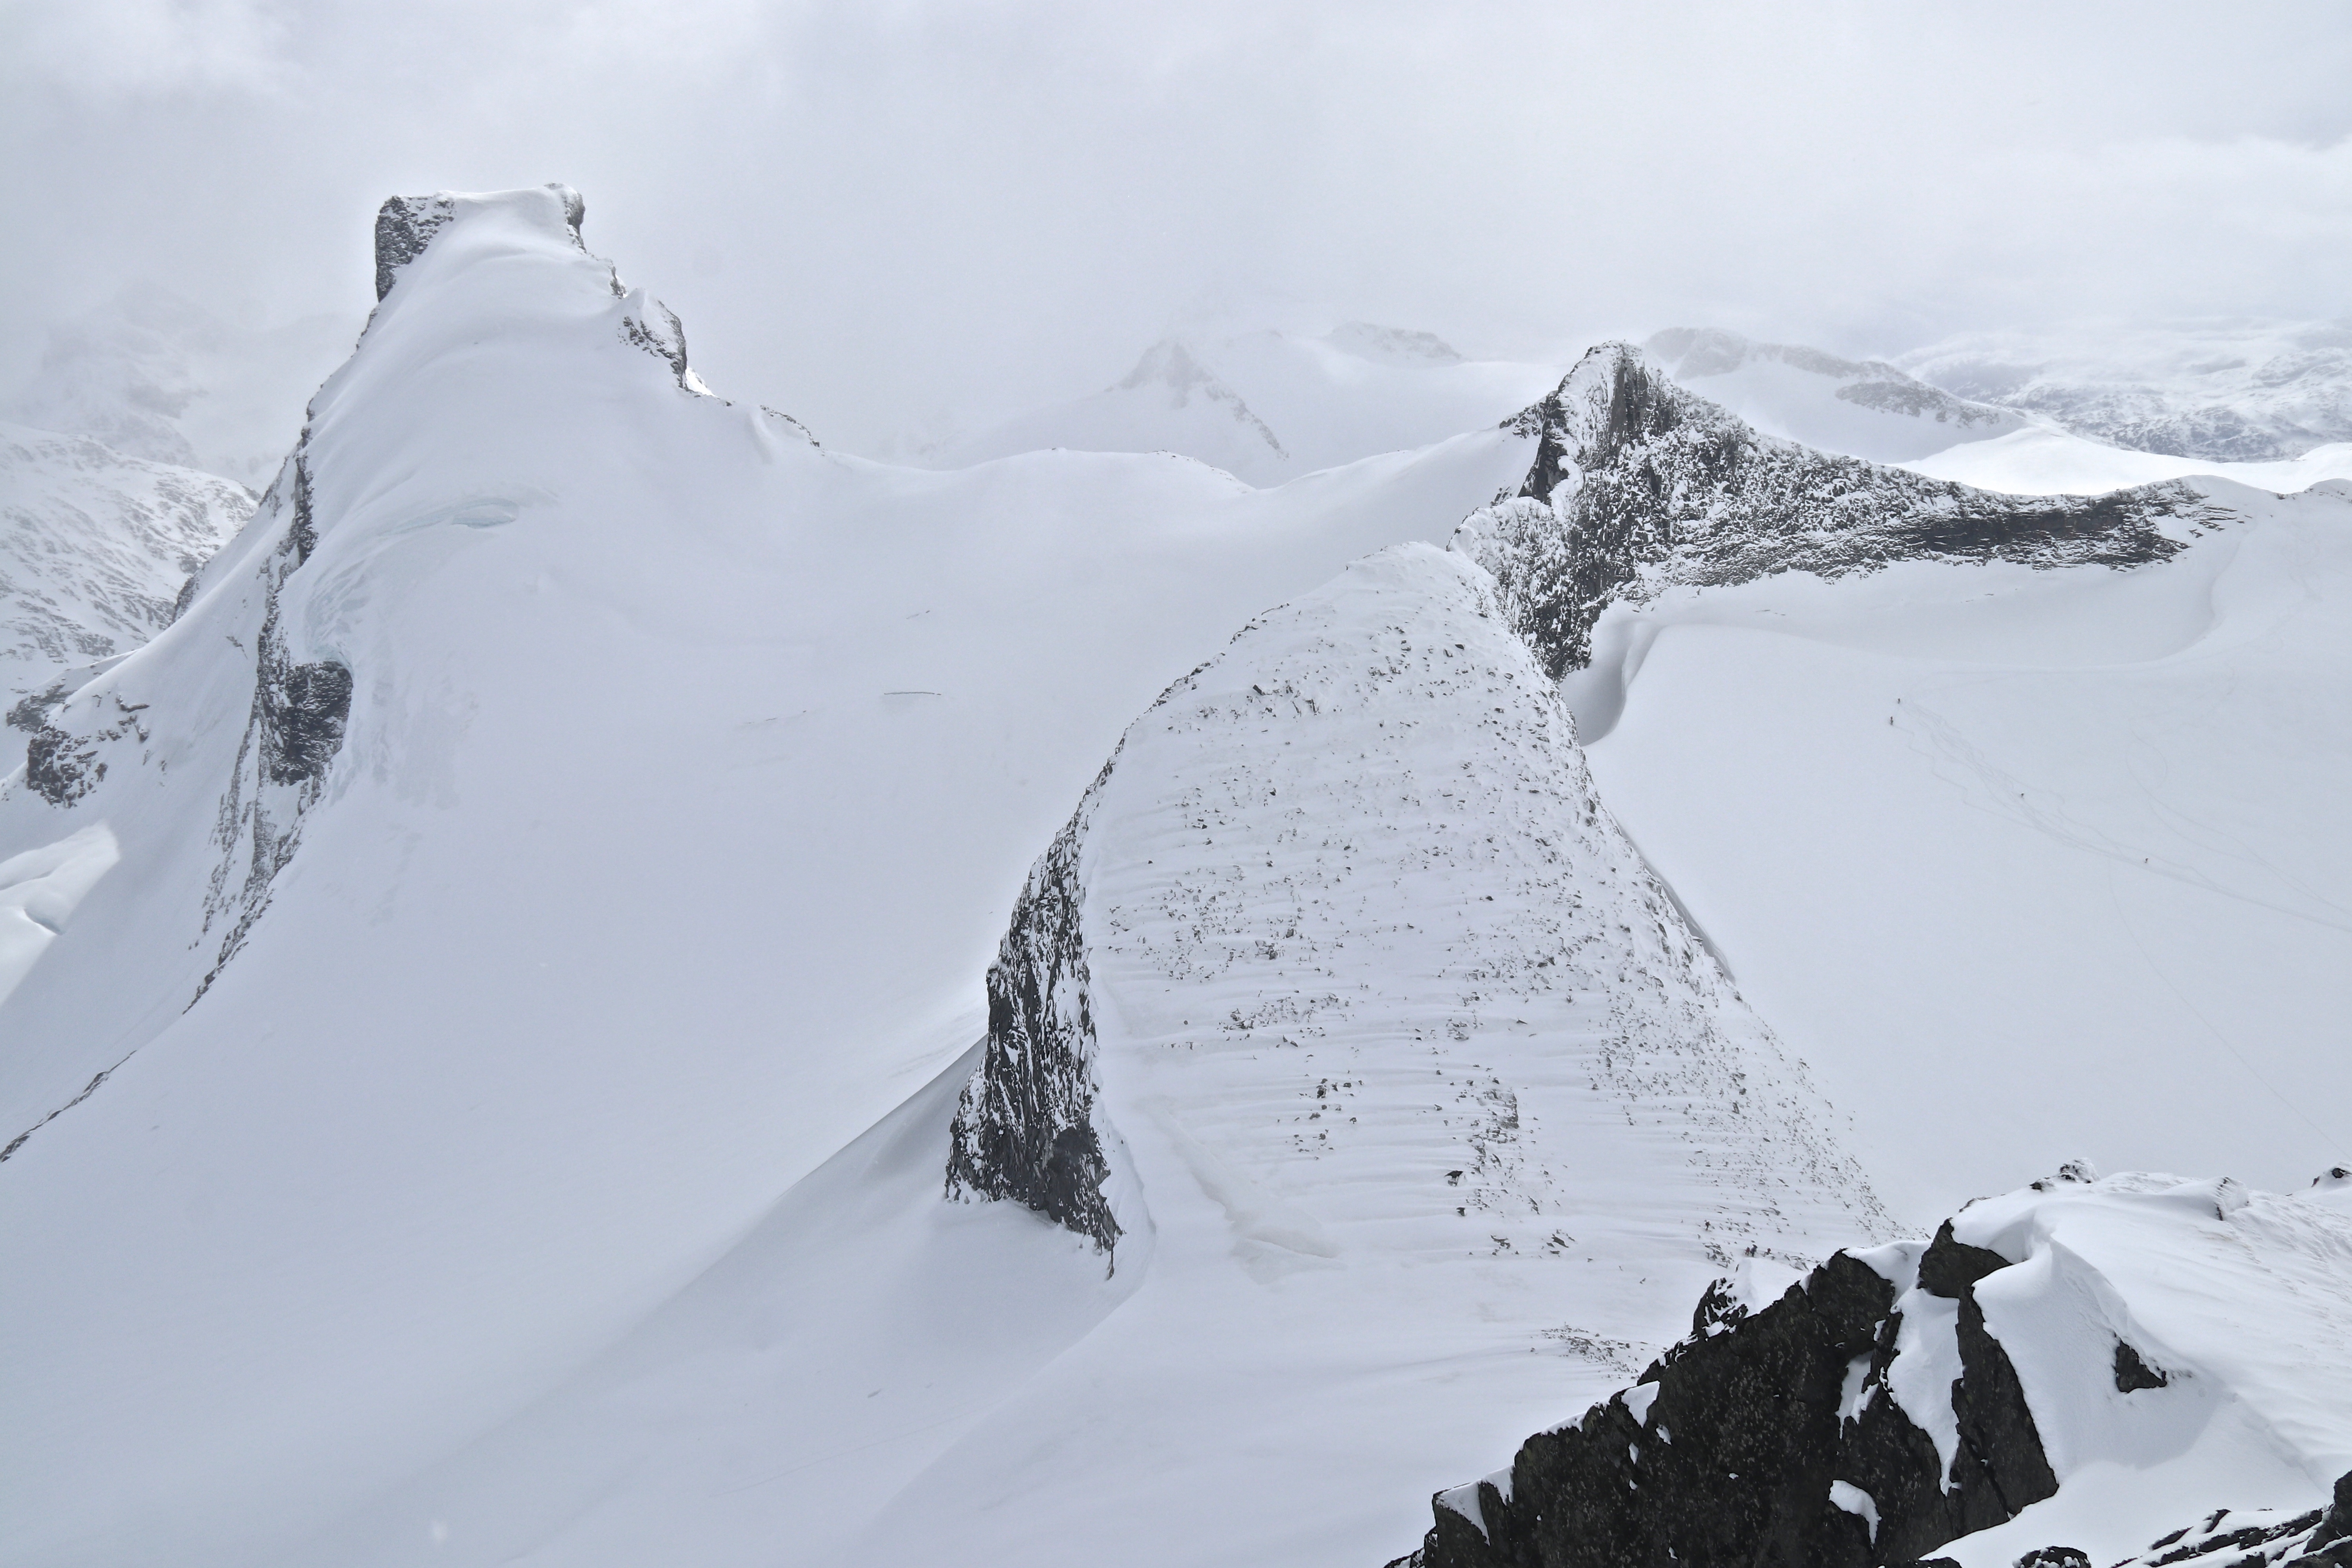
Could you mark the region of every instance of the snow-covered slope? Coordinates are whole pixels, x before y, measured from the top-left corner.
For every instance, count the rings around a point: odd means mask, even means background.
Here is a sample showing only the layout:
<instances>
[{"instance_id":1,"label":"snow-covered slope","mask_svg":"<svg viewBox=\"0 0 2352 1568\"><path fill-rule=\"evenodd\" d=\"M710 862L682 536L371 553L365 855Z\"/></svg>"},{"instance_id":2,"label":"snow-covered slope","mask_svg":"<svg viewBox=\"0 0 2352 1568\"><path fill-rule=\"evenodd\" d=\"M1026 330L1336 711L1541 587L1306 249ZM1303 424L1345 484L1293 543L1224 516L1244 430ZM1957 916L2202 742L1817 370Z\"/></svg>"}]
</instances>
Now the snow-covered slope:
<instances>
[{"instance_id":1,"label":"snow-covered slope","mask_svg":"<svg viewBox=\"0 0 2352 1568\"><path fill-rule=\"evenodd\" d=\"M2178 1543L2202 1514L2206 1538L2229 1510L2246 1537L2200 1540L2166 1562L2252 1545L2258 1563L2302 1546L2352 1473L2352 1185L2338 1170L2292 1196L2252 1193L2237 1183L2133 1174L2102 1180L2075 1165L2058 1177L1964 1208L1927 1239L1840 1257L1780 1294L1748 1299L1720 1284L1701 1303L1690 1339L1583 1418L1530 1437L1507 1472L1443 1494L1415 1568L1547 1568L1628 1561L1906 1563L1937 1552L1967 1567L2113 1561Z\"/></svg>"},{"instance_id":2,"label":"snow-covered slope","mask_svg":"<svg viewBox=\"0 0 2352 1568\"><path fill-rule=\"evenodd\" d=\"M1751 1001L1806 1049L1897 1211L1922 1219L2014 1173L2081 1152L2113 1169L2191 1163L2282 1187L2317 1165L2352 1163L2352 1070L2336 1037L2352 1000L2352 868L2337 805L2352 786L2352 752L2337 717L2352 705L2352 493L2336 481L2292 497L2219 489L2242 521L2136 570L1920 562L1832 581L1794 573L1738 585L1671 589L1643 605L1619 605L1595 624L1593 665L1570 685L1597 739L1590 751L1602 793L1725 953Z\"/></svg>"},{"instance_id":3,"label":"snow-covered slope","mask_svg":"<svg viewBox=\"0 0 2352 1568\"><path fill-rule=\"evenodd\" d=\"M795 1559L874 1563L1362 1563L1409 1535L1426 1489L1530 1413L1612 1387L1672 1332L1677 1306L1722 1268L1777 1256L1796 1266L1885 1224L1801 1072L1747 1009L1591 793L1563 711L1475 566L1426 544L1387 551L1250 625L1139 718L1031 875L990 974L987 1044L787 1198L726 1261L550 1400L295 1554L303 1561L625 1563L662 1555L707 1563Z\"/></svg>"},{"instance_id":4,"label":"snow-covered slope","mask_svg":"<svg viewBox=\"0 0 2352 1568\"><path fill-rule=\"evenodd\" d=\"M1904 464L1914 471L1979 488L2024 494L2093 494L2192 476L2214 476L2279 493L2298 491L2327 479L2352 479L2352 441L2315 447L2297 458L2266 461L2232 462L2140 451L2114 446L2053 427L2035 426L1991 439L1956 446Z\"/></svg>"},{"instance_id":5,"label":"snow-covered slope","mask_svg":"<svg viewBox=\"0 0 2352 1568\"><path fill-rule=\"evenodd\" d=\"M2352 320L2309 322L2221 321L2153 330L2116 327L2042 337L2016 333L1969 334L1898 356L1905 370L1958 396L2027 412L2075 434L2129 448L2216 461L2269 461L2294 458L2318 446L2352 440Z\"/></svg>"},{"instance_id":6,"label":"snow-covered slope","mask_svg":"<svg viewBox=\"0 0 2352 1568\"><path fill-rule=\"evenodd\" d=\"M12 705L22 696L46 689L66 673L129 652L168 624L191 574L251 515L254 498L240 486L215 476L124 456L92 439L0 425L0 700Z\"/></svg>"},{"instance_id":7,"label":"snow-covered slope","mask_svg":"<svg viewBox=\"0 0 2352 1568\"><path fill-rule=\"evenodd\" d=\"M1557 366L1467 361L1432 334L1351 322L1318 338L1265 330L1235 336L1173 336L1152 346L1121 382L1097 394L1024 415L951 447L942 461L962 464L1044 448L1185 454L1260 486L1385 452L1418 448L1464 431L1492 426L1558 380Z\"/></svg>"},{"instance_id":8,"label":"snow-covered slope","mask_svg":"<svg viewBox=\"0 0 2352 1568\"><path fill-rule=\"evenodd\" d=\"M1135 711L1249 616L1367 551L1439 530L1527 466L1528 442L1494 429L1258 492L1194 461L1162 457L1040 453L953 474L888 469L819 449L782 418L697 393L668 315L583 250L556 192L397 203L410 231L446 219L397 267L355 355L318 394L301 447L178 621L52 711L0 790L0 866L21 977L0 1008L0 1250L10 1282L0 1352L5 1560L250 1562L518 1410L728 1248L790 1187L922 1086L982 1030L977 984L1024 869Z\"/></svg>"},{"instance_id":9,"label":"snow-covered slope","mask_svg":"<svg viewBox=\"0 0 2352 1568\"><path fill-rule=\"evenodd\" d=\"M1758 342L1722 329L1675 328L1657 332L1643 346L1672 377L1764 433L1826 451L1882 462L1906 462L1955 447L2003 437L2029 427L2029 421L2016 412L1959 398L1882 361L1855 362L1801 345Z\"/></svg>"}]
</instances>

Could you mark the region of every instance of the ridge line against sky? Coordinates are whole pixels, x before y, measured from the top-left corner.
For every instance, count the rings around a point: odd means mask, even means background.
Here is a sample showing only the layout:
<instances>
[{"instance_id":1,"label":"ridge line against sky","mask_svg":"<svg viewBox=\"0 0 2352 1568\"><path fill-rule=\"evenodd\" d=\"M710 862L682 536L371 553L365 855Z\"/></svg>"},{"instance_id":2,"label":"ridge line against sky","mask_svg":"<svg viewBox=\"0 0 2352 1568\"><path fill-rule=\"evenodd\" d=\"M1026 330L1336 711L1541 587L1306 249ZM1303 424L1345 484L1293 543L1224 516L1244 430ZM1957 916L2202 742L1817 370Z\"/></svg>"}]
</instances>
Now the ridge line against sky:
<instances>
[{"instance_id":1,"label":"ridge line against sky","mask_svg":"<svg viewBox=\"0 0 2352 1568\"><path fill-rule=\"evenodd\" d=\"M1700 322L1857 353L1895 353L1950 333L2238 314L2310 319L2345 313L2338 263L2352 236L2352 19L2336 5L2275 5L2229 13L2184 5L1683 7L1668 17L1618 7L1496 5L1440 18L1404 5L979 5L504 1L306 7L262 0L12 0L0 6L0 188L17 241L0 258L0 386L18 382L55 326L143 280L257 327L365 310L368 216L387 194L570 182L588 195L590 243L679 310L714 387L796 412L825 437L859 448L981 423L1111 384L1171 325L1328 327L1353 318L1434 331L1474 356L1565 360L1596 339Z\"/></svg>"}]
</instances>

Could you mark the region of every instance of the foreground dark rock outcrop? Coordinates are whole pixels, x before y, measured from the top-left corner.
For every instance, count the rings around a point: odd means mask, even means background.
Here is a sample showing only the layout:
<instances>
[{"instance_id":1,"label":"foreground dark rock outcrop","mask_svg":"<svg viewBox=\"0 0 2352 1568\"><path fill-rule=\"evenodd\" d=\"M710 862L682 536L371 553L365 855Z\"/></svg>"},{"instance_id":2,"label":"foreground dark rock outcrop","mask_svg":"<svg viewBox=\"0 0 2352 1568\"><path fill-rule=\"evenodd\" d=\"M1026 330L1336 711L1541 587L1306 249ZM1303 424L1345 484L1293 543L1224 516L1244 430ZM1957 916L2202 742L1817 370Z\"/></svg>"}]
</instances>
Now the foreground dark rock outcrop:
<instances>
[{"instance_id":1,"label":"foreground dark rock outcrop","mask_svg":"<svg viewBox=\"0 0 2352 1568\"><path fill-rule=\"evenodd\" d=\"M1684 389L1629 344L1594 347L1551 394L1508 423L1537 440L1537 455L1518 489L1474 513L1458 528L1454 543L1497 578L1515 626L1532 640L1554 679L1590 663L1591 628L1612 601L1646 599L1667 586L1735 584L1792 570L1834 576L1908 560L2013 561L2037 566L2135 566L2169 558L2197 531L2234 521L2237 515L2199 481L2169 481L2090 498L2006 496L1768 437L1714 404Z\"/></svg>"},{"instance_id":2,"label":"foreground dark rock outcrop","mask_svg":"<svg viewBox=\"0 0 2352 1568\"><path fill-rule=\"evenodd\" d=\"M2057 1489L2017 1373L1975 1304L1973 1284L1990 1269L1946 1228L1907 1270L1903 1247L1835 1256L1774 1302L1749 1312L1719 1283L1697 1307L1692 1337L1654 1363L1639 1384L1567 1426L1529 1437L1507 1474L1440 1495L1419 1568L1558 1568L1561 1565L1643 1563L1820 1564L1845 1568L1916 1561L1954 1538L2005 1521ZM1890 1386L1905 1316L1895 1304L1908 1272L1926 1294L1956 1301L1958 1367L1949 1397L1961 1441L1949 1464Z\"/></svg>"},{"instance_id":3,"label":"foreground dark rock outcrop","mask_svg":"<svg viewBox=\"0 0 2352 1568\"><path fill-rule=\"evenodd\" d=\"M2330 1506L2305 1513L2231 1508L2229 1445L2253 1432L2242 1453L2282 1454L2280 1431L2301 1434L2293 1473L2323 1476L2343 1465L2343 1447L2315 1417L2314 1392L2341 1375L2326 1347L2342 1344L2346 1215L2329 1179L2297 1195L2252 1194L2237 1183L2126 1174L2101 1180L2079 1163L2013 1194L1972 1203L1922 1241L1838 1254L1769 1300L1753 1270L1716 1283L1698 1305L1690 1337L1658 1358L1634 1385L1523 1443L1508 1469L1435 1495L1433 1523L1410 1568L1885 1567L1931 1561L1948 1543L2018 1519L2032 1505L2081 1484L2093 1491L2064 1518L2104 1518L2099 1539L2037 1544L2018 1568L2166 1568L2198 1558L2236 1568L2291 1563L2352 1568L2352 1477L2337 1484ZM2182 1523L2143 1510L2153 1495L2205 1514L2118 1563L2134 1533ZM2150 1465L2173 1465L2179 1492L2115 1491L2114 1476L2144 1474ZM2293 1276L2309 1298L2279 1288Z\"/></svg>"}]
</instances>

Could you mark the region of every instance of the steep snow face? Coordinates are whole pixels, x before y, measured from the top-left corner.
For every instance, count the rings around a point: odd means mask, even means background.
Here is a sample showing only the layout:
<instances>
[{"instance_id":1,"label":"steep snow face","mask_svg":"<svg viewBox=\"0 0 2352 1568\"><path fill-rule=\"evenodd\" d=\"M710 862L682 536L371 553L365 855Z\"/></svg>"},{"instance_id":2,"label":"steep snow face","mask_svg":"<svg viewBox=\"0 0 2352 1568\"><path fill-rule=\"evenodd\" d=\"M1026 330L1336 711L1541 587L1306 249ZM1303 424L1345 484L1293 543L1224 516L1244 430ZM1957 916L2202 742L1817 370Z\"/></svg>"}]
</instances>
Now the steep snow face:
<instances>
[{"instance_id":1,"label":"steep snow face","mask_svg":"<svg viewBox=\"0 0 2352 1568\"><path fill-rule=\"evenodd\" d=\"M1906 462L1953 447L2006 436L2027 427L2029 421L2016 412L1959 398L1882 361L1853 361L1801 345L1759 342L1720 329L1674 328L1654 334L1643 346L1667 374L1766 434L1828 451L1885 463Z\"/></svg>"},{"instance_id":2,"label":"steep snow face","mask_svg":"<svg viewBox=\"0 0 2352 1568\"><path fill-rule=\"evenodd\" d=\"M2214 461L2252 462L2293 459L2323 444L2352 441L2352 321L2306 322L2222 321L2153 331L2114 328L2041 338L2017 334L1974 334L1899 355L1904 369L1958 395L2030 413L2075 434L2129 448Z\"/></svg>"},{"instance_id":3,"label":"steep snow face","mask_svg":"<svg viewBox=\"0 0 2352 1568\"><path fill-rule=\"evenodd\" d=\"M2346 1375L2352 1365L2352 1214L2322 1186L2291 1197L2252 1193L2237 1184L2131 1173L2101 1181L2081 1164L2005 1197L1971 1204L1924 1241L1840 1257L1758 1310L1710 1291L1688 1341L1580 1421L1529 1438L1507 1475L1442 1496L1418 1568L1532 1568L1652 1556L1751 1559L1769 1543L1803 1561L1859 1565L1911 1562L1935 1551L1971 1568L1999 1568L2040 1547L2110 1562L2207 1509L2273 1515L2282 1527L2252 1533L2279 1542L2311 1529L2352 1457Z\"/></svg>"},{"instance_id":4,"label":"steep snow face","mask_svg":"<svg viewBox=\"0 0 2352 1568\"><path fill-rule=\"evenodd\" d=\"M0 1010L0 1246L11 1281L0 1337L10 1508L0 1511L0 1556L34 1561L172 1552L181 1563L250 1563L519 1412L737 1241L782 1194L909 1096L983 1032L976 984L1023 873L1134 714L1255 611L1321 581L1349 558L1447 523L1527 465L1526 441L1493 429L1257 492L1192 460L1041 453L952 474L888 469L821 449L784 418L700 393L675 320L581 247L566 193L543 190L403 204L450 215L393 273L356 353L312 400L307 432L257 517L208 564L179 620L47 712L0 784L0 927L15 981ZM926 1162L932 1209L946 1151L943 1108Z\"/></svg>"},{"instance_id":5,"label":"steep snow face","mask_svg":"<svg viewBox=\"0 0 2352 1568\"><path fill-rule=\"evenodd\" d=\"M94 439L0 426L0 700L10 704L96 662L127 654L168 625L193 574L251 515L255 499L240 486L212 475L123 456Z\"/></svg>"},{"instance_id":6,"label":"steep snow face","mask_svg":"<svg viewBox=\"0 0 2352 1568\"><path fill-rule=\"evenodd\" d=\"M1351 321L1318 338L1269 331L1235 335L1172 337L1152 346L1120 383L1094 395L1029 413L950 447L941 461L965 464L1040 448L1183 453L1261 486L1385 452L1415 448L1498 420L1558 380L1558 367L1466 360L1433 334Z\"/></svg>"},{"instance_id":7,"label":"steep snow face","mask_svg":"<svg viewBox=\"0 0 2352 1568\"><path fill-rule=\"evenodd\" d=\"M1677 387L1629 345L1609 343L1591 350L1553 393L1513 421L1538 441L1536 460L1517 490L1463 521L1454 544L1497 576L1516 626L1531 638L1554 679L1590 664L1591 627L1612 602L1645 600L1671 585L1734 584L1795 570L1832 577L1912 559L2021 561L2034 565L2133 565L2168 558L2196 534L2238 517L2205 489L2182 481L2086 500L2001 496L1767 438L1716 405Z\"/></svg>"}]
</instances>

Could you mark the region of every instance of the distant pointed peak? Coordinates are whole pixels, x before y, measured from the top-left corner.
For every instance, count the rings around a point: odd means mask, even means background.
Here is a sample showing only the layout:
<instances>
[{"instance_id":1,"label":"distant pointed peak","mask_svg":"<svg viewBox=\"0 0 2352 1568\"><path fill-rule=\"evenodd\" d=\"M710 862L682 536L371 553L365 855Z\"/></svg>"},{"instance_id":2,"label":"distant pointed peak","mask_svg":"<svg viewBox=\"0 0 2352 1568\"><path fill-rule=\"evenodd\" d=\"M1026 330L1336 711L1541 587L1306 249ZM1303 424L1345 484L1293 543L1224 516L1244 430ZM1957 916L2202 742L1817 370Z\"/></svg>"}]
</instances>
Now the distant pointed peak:
<instances>
[{"instance_id":1,"label":"distant pointed peak","mask_svg":"<svg viewBox=\"0 0 2352 1568\"><path fill-rule=\"evenodd\" d=\"M1251 410L1236 392L1199 362L1181 338L1163 339L1146 350L1134 369L1110 390L1116 392L1159 387L1171 394L1171 406L1183 407L1196 395L1223 408L1234 420L1263 441L1278 458L1288 455L1270 427Z\"/></svg>"}]
</instances>

